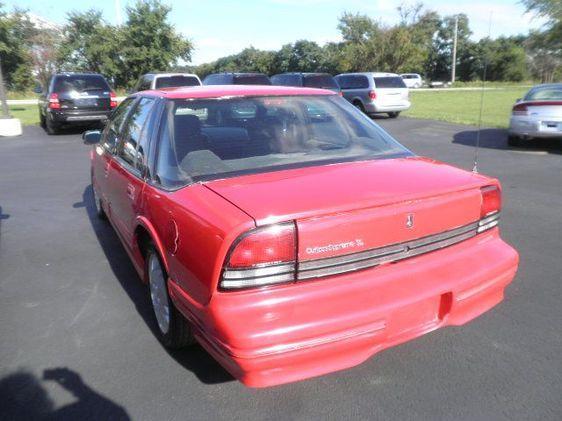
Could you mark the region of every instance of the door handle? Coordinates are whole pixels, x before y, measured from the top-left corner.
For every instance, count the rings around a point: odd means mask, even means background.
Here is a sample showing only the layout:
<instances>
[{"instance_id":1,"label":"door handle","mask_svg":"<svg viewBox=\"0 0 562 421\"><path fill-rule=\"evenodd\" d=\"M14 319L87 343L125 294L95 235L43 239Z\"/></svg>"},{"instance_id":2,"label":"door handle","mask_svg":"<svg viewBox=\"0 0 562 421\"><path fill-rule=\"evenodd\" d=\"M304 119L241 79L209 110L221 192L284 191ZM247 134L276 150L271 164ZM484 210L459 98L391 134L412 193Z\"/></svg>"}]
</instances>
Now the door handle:
<instances>
[{"instance_id":1,"label":"door handle","mask_svg":"<svg viewBox=\"0 0 562 421\"><path fill-rule=\"evenodd\" d=\"M134 185L130 184L128 184L126 189L127 193L127 195L130 199L134 199L135 197L135 189Z\"/></svg>"}]
</instances>

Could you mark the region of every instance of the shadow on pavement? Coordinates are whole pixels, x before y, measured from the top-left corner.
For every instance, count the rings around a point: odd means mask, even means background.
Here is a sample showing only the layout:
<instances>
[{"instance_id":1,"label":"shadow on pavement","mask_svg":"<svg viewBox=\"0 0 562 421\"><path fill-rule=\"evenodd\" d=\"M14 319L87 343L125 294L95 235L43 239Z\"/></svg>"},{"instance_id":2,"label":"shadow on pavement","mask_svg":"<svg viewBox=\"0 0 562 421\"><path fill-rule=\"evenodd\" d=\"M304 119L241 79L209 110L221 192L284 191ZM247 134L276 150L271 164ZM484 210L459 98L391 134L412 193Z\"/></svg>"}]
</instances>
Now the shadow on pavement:
<instances>
[{"instance_id":1,"label":"shadow on pavement","mask_svg":"<svg viewBox=\"0 0 562 421\"><path fill-rule=\"evenodd\" d=\"M19 420L130 420L129 416L124 408L94 390L85 383L79 374L67 368L44 369L42 381L54 381L73 395L77 400L55 410L53 402L39 380L32 374L23 370L8 375L0 379L0 419L4 421Z\"/></svg>"},{"instance_id":2,"label":"shadow on pavement","mask_svg":"<svg viewBox=\"0 0 562 421\"><path fill-rule=\"evenodd\" d=\"M494 149L509 149L525 151L543 151L555 154L562 154L562 139L535 139L529 140L529 146L520 148L510 147L507 143L507 131L502 129L482 129L480 132L480 140L479 147ZM476 146L477 130L467 130L455 133L453 139L453 143L459 144L472 147Z\"/></svg>"},{"instance_id":3,"label":"shadow on pavement","mask_svg":"<svg viewBox=\"0 0 562 421\"><path fill-rule=\"evenodd\" d=\"M136 271L133 266L128 255L115 232L108 221L101 220L97 215L93 197L92 186L88 185L84 191L82 201L74 204L74 208L85 208L88 218L113 272L122 287L135 305L137 311L154 335L158 337L158 329L149 298L148 289L140 280ZM185 368L193 372L203 383L214 384L232 381L233 377L208 354L203 348L197 344L181 350L166 350L169 355Z\"/></svg>"}]
</instances>

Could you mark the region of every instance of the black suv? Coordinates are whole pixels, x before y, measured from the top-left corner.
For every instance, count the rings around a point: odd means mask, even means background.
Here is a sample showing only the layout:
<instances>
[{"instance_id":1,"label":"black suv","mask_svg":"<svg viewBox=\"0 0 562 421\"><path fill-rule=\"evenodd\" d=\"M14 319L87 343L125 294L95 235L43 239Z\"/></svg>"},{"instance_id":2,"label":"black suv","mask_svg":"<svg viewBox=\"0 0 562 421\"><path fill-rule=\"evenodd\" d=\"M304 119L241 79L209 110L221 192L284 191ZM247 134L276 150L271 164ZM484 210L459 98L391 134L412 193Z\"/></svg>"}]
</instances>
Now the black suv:
<instances>
[{"instance_id":1,"label":"black suv","mask_svg":"<svg viewBox=\"0 0 562 421\"><path fill-rule=\"evenodd\" d=\"M247 73L217 73L208 75L203 81L203 85L272 85L270 80L264 73L251 72Z\"/></svg>"},{"instance_id":2,"label":"black suv","mask_svg":"<svg viewBox=\"0 0 562 421\"><path fill-rule=\"evenodd\" d=\"M337 82L333 76L327 73L312 73L293 72L289 73L284 73L275 75L270 78L273 85L287 86L320 88L334 91L339 93L341 90Z\"/></svg>"},{"instance_id":3,"label":"black suv","mask_svg":"<svg viewBox=\"0 0 562 421\"><path fill-rule=\"evenodd\" d=\"M105 121L117 105L116 96L103 76L95 73L83 73L67 72L53 75L50 80L46 90L41 91L41 95L39 99L39 112L41 125L50 134L56 134L63 125L70 124L88 125Z\"/></svg>"}]
</instances>

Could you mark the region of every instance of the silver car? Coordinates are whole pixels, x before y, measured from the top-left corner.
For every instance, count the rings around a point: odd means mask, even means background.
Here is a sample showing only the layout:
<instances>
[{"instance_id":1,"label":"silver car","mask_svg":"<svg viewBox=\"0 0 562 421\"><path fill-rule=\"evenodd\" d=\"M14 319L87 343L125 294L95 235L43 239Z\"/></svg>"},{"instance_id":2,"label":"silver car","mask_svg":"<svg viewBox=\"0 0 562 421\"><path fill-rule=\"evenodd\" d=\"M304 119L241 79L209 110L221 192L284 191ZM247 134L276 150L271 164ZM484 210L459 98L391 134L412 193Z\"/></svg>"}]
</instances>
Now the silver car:
<instances>
[{"instance_id":1,"label":"silver car","mask_svg":"<svg viewBox=\"0 0 562 421\"><path fill-rule=\"evenodd\" d=\"M541 138L562 137L562 83L548 84L538 85L534 87L526 94L524 98L518 100L513 107L508 132L508 143L512 146L523 146L529 142L532 138Z\"/></svg>"},{"instance_id":2,"label":"silver car","mask_svg":"<svg viewBox=\"0 0 562 421\"><path fill-rule=\"evenodd\" d=\"M392 118L396 118L401 112L410 108L409 91L402 78L397 74L391 73L367 72L365 73L348 73L337 75L335 78L340 86L344 98L361 110L367 114L387 113Z\"/></svg>"}]
</instances>

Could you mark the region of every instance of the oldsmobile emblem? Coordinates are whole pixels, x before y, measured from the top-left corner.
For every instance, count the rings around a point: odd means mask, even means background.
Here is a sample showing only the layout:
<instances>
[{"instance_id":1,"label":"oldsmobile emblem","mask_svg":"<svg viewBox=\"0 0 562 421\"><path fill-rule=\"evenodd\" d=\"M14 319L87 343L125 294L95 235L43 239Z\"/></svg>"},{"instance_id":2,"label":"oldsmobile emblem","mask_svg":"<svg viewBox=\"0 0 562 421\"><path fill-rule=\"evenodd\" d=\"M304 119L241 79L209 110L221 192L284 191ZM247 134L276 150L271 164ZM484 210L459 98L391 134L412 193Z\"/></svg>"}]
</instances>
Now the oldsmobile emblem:
<instances>
[{"instance_id":1,"label":"oldsmobile emblem","mask_svg":"<svg viewBox=\"0 0 562 421\"><path fill-rule=\"evenodd\" d=\"M406 227L410 229L414 227L414 214L407 214L406 221Z\"/></svg>"}]
</instances>

